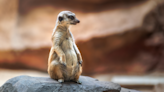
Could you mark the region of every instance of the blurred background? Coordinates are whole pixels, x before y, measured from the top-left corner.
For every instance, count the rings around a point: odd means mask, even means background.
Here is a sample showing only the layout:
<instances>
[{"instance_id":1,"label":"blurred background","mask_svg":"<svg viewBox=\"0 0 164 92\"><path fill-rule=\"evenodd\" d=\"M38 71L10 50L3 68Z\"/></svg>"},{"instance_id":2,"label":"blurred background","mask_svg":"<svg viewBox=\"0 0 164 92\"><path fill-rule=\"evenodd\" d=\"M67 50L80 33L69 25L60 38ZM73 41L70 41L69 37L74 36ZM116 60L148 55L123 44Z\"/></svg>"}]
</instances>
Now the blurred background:
<instances>
[{"instance_id":1,"label":"blurred background","mask_svg":"<svg viewBox=\"0 0 164 92\"><path fill-rule=\"evenodd\" d=\"M80 24L71 27L71 30L74 36L77 45L82 55L83 59L83 75L90 76L98 79L102 81L111 81L119 84L124 87L129 88L136 89L145 92L164 92L164 0L0 0L0 86L7 80L13 77L21 75L38 76L48 76L47 71L47 65L48 55L50 50L51 44L51 36L55 23L58 13L64 10L68 10L74 12L77 18L81 21Z\"/></svg>"}]
</instances>

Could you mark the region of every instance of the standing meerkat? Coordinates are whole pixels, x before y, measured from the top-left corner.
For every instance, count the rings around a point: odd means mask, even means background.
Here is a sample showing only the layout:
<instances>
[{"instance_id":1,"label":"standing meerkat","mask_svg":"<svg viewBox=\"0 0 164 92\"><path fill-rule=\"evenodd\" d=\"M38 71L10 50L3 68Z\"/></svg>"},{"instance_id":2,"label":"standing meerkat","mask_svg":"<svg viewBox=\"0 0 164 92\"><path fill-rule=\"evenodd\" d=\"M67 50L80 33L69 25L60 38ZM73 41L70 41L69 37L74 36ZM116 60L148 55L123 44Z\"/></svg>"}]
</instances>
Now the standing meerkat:
<instances>
[{"instance_id":1,"label":"standing meerkat","mask_svg":"<svg viewBox=\"0 0 164 92\"><path fill-rule=\"evenodd\" d=\"M80 83L79 78L82 72L82 58L80 53L76 45L72 34L69 29L70 24L71 25L75 25L80 22L75 16L75 14L69 11L63 11L59 13L57 17L56 25L53 31L52 38L52 46L49 54L48 65L48 72L51 78L57 80L61 83L61 82L68 81L73 81L79 83Z\"/></svg>"}]
</instances>

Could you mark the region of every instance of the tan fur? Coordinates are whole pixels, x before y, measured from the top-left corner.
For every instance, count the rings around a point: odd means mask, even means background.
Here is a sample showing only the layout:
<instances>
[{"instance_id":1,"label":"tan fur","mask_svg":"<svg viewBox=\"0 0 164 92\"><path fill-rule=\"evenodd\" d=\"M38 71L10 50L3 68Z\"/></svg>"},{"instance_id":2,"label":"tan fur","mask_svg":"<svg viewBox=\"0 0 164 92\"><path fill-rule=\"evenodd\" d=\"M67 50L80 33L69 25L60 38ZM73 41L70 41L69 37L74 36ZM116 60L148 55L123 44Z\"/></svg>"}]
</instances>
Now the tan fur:
<instances>
[{"instance_id":1,"label":"tan fur","mask_svg":"<svg viewBox=\"0 0 164 92\"><path fill-rule=\"evenodd\" d=\"M56 26L53 32L52 37L52 46L49 54L48 65L48 72L51 78L58 80L61 79L65 81L73 81L78 82L79 76L81 75L82 71L82 65L81 67L82 58L80 53L76 45L72 34L69 29L69 25L72 23L76 24L78 20L75 18L74 20L70 20L68 17L68 15L75 16L75 14L69 11L64 11L60 13L59 12L58 18L61 17L65 18L61 21L58 20L60 19L57 19Z\"/></svg>"}]
</instances>

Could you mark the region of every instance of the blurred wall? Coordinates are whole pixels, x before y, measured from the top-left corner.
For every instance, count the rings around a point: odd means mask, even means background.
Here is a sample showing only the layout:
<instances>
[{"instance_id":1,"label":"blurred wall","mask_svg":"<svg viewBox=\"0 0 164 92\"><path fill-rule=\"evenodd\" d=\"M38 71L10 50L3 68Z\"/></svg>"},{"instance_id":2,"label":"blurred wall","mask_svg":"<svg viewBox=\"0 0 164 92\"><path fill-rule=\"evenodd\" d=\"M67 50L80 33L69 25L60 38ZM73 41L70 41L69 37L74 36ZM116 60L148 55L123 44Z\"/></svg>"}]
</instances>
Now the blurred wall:
<instances>
[{"instance_id":1,"label":"blurred wall","mask_svg":"<svg viewBox=\"0 0 164 92\"><path fill-rule=\"evenodd\" d=\"M152 72L164 72L164 45L163 47L164 41L164 2L161 0L94 0L59 0L61 1L53 0L0 0L0 45L0 68L9 68L16 69L14 68L25 69L34 69L43 71L47 71L47 61L49 52L51 45L51 36L53 28L54 28L56 19L59 12L65 10L69 10L75 13L77 17L81 22L80 24L71 27L71 30L75 38L77 44L82 54L83 60L83 74L111 73L131 73L140 74Z\"/></svg>"}]
</instances>

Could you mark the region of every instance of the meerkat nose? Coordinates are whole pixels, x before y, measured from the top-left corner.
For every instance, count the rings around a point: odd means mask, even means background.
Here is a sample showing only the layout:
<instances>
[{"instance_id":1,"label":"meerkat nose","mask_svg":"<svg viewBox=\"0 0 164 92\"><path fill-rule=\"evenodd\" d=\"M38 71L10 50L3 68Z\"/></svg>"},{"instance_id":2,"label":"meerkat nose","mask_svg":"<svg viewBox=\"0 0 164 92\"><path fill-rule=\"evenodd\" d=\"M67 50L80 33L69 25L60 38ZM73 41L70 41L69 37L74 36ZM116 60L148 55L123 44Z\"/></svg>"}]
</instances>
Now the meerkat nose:
<instances>
[{"instance_id":1,"label":"meerkat nose","mask_svg":"<svg viewBox=\"0 0 164 92\"><path fill-rule=\"evenodd\" d=\"M79 19L78 21L77 19L77 23L80 23Z\"/></svg>"}]
</instances>

